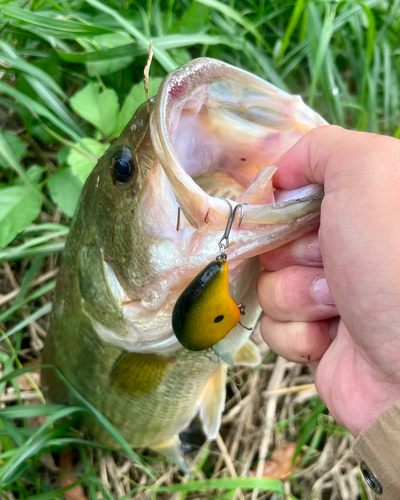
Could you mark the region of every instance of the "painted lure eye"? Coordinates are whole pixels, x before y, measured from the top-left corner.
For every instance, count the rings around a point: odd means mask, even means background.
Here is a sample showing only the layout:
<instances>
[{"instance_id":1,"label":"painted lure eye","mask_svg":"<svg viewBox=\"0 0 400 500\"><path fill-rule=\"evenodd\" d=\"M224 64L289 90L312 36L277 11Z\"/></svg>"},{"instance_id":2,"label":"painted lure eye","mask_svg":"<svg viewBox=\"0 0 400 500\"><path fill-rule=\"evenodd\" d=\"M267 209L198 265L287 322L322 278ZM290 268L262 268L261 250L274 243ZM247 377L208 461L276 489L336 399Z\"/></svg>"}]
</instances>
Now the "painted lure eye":
<instances>
[{"instance_id":1,"label":"painted lure eye","mask_svg":"<svg viewBox=\"0 0 400 500\"><path fill-rule=\"evenodd\" d=\"M135 167L132 156L128 148L123 148L114 158L113 163L114 179L119 183L125 183L129 181L133 176L135 172Z\"/></svg>"}]
</instances>

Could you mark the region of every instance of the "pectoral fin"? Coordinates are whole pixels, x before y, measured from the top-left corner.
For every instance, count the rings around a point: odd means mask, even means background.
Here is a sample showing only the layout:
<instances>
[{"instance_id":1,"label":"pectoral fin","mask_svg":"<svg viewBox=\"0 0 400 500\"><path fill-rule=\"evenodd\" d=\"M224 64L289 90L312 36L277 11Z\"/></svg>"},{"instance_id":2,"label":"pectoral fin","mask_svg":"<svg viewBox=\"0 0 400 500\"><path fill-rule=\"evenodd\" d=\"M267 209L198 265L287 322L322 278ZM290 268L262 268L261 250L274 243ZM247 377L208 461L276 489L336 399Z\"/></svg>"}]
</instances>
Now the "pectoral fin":
<instances>
[{"instance_id":1,"label":"pectoral fin","mask_svg":"<svg viewBox=\"0 0 400 500\"><path fill-rule=\"evenodd\" d=\"M224 409L226 396L226 368L222 364L208 381L203 391L200 406L199 415L202 422L204 431L209 439L215 439L219 431L222 413Z\"/></svg>"},{"instance_id":2,"label":"pectoral fin","mask_svg":"<svg viewBox=\"0 0 400 500\"><path fill-rule=\"evenodd\" d=\"M174 363L175 359L147 353L124 352L118 359L115 364L111 373L111 386L123 392L132 396L141 396L154 390L162 383L164 378Z\"/></svg>"},{"instance_id":3,"label":"pectoral fin","mask_svg":"<svg viewBox=\"0 0 400 500\"><path fill-rule=\"evenodd\" d=\"M233 357L235 364L254 367L260 364L262 359L261 354L258 347L249 339L248 339L237 353Z\"/></svg>"},{"instance_id":4,"label":"pectoral fin","mask_svg":"<svg viewBox=\"0 0 400 500\"><path fill-rule=\"evenodd\" d=\"M160 444L155 446L152 446L151 449L161 454L165 457L170 461L176 464L183 472L193 478L193 476L190 470L182 452L181 447L181 443L178 434L171 439Z\"/></svg>"}]
</instances>

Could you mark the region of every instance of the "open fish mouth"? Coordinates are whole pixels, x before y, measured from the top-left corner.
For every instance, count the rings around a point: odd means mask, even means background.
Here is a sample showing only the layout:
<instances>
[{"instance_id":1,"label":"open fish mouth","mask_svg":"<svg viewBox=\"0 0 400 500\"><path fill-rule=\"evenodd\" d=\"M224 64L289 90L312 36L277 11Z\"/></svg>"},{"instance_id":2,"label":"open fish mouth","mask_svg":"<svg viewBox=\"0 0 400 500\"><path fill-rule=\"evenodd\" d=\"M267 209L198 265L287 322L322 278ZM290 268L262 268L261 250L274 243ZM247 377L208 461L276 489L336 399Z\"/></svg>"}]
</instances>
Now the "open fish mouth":
<instances>
[{"instance_id":1,"label":"open fish mouth","mask_svg":"<svg viewBox=\"0 0 400 500\"><path fill-rule=\"evenodd\" d=\"M224 198L236 203L246 204L241 229L234 224L226 253L228 257L231 296L240 303L259 269L250 258L289 242L318 226L321 199L323 195L322 186L312 185L292 192L275 190L273 186L274 161L312 128L327 124L319 115L305 105L299 96L291 96L256 76L216 60L203 58L192 61L167 76L159 90L150 118L150 147L155 161L144 182L140 203L140 227L149 245L148 254L150 273L148 283L133 291L125 290L119 285L109 265L105 270L110 288L120 305L126 323L122 333L109 331L96 322L92 324L102 338L132 351L167 351L180 346L172 330L171 315L176 300L187 285L218 253L218 243L229 217L230 209ZM254 315L259 314L257 301L254 297Z\"/></svg>"},{"instance_id":2,"label":"open fish mouth","mask_svg":"<svg viewBox=\"0 0 400 500\"><path fill-rule=\"evenodd\" d=\"M228 207L218 197L227 198L253 206L246 208L244 223L259 224L285 223L294 218L315 211L315 206L306 201L308 208L301 214L298 206L293 214L282 206L266 207L271 204L302 198L318 197L322 187L310 186L301 191L290 192L274 191L271 178L276 170L271 166L276 158L286 151L310 129L327 123L316 113L305 105L299 96L291 96L256 76L217 60L202 58L190 62L166 77L158 94L156 108L151 118L151 135L157 156L173 188L180 207L189 223L196 228L201 228L206 224L220 226L225 223L228 215Z\"/></svg>"}]
</instances>

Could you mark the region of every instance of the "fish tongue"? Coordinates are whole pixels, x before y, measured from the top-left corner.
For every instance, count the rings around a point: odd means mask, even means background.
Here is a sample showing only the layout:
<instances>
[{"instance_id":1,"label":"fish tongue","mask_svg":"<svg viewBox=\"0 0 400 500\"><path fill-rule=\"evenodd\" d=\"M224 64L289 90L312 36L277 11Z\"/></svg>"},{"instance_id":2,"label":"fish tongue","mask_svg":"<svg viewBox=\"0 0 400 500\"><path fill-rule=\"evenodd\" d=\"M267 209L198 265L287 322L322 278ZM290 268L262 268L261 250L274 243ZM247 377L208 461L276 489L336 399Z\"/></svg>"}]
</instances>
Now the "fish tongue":
<instances>
[{"instance_id":1,"label":"fish tongue","mask_svg":"<svg viewBox=\"0 0 400 500\"><path fill-rule=\"evenodd\" d=\"M259 171L253 181L241 195L235 200L239 203L245 203L255 205L260 205L274 203L275 201L272 178L278 167L270 166L266 166Z\"/></svg>"}]
</instances>

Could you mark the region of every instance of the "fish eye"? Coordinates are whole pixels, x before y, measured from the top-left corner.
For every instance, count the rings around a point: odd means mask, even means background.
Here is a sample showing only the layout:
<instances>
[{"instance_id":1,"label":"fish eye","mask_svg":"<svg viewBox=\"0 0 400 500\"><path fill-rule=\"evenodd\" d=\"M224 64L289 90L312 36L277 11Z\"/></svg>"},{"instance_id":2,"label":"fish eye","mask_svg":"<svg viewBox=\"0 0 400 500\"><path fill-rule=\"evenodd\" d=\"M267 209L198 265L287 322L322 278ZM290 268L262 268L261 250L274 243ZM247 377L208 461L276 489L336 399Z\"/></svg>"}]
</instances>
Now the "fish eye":
<instances>
[{"instance_id":1,"label":"fish eye","mask_svg":"<svg viewBox=\"0 0 400 500\"><path fill-rule=\"evenodd\" d=\"M128 148L124 148L113 158L113 172L115 180L119 183L125 183L130 180L133 176L135 172L135 167L131 153Z\"/></svg>"}]
</instances>

